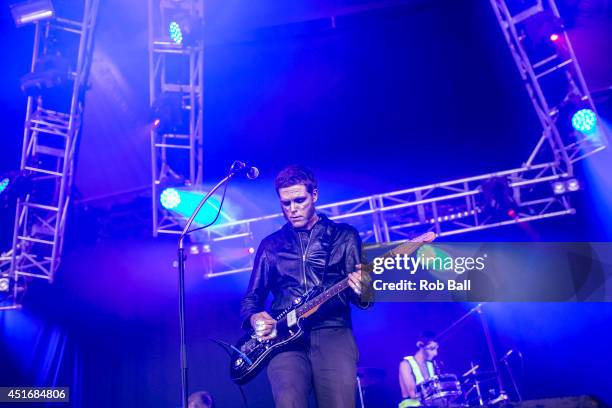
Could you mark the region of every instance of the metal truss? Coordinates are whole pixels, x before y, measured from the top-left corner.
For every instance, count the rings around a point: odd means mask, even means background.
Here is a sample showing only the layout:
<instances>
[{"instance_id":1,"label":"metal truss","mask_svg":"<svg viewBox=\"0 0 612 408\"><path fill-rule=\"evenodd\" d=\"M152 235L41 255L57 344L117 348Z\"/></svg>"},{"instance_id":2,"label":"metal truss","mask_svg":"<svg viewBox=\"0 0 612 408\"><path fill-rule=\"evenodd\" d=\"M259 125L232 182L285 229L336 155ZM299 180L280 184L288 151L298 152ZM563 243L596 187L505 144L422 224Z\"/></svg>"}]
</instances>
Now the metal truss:
<instances>
[{"instance_id":1,"label":"metal truss","mask_svg":"<svg viewBox=\"0 0 612 408\"><path fill-rule=\"evenodd\" d=\"M542 135L535 148L525 164L529 166L542 160L548 161L551 154L555 164L561 172L573 173L573 164L605 148L608 143L602 127L597 138L588 137L576 131L569 132L560 128L560 121L569 120L565 117L564 107L576 102L585 107L597 112L576 57L569 37L554 0L534 0L528 1L506 0L490 0L493 9L532 103L542 128ZM550 39L551 34L557 35L557 41L553 43ZM550 149L543 150L545 144L549 145Z\"/></svg>"},{"instance_id":2,"label":"metal truss","mask_svg":"<svg viewBox=\"0 0 612 408\"><path fill-rule=\"evenodd\" d=\"M153 236L163 233L176 234L181 232L180 218L160 206L159 194L166 185L179 185L195 186L201 184L203 155L202 149L203 125L203 38L193 38L190 42L185 38L180 45L170 39L168 28L170 22L177 20L183 23L183 31L186 24L191 25L191 35L197 37L197 26L201 26L203 14L203 0L185 0L181 1L163 0L148 0L149 46L149 86L150 102L152 109L159 103L160 99L172 94L180 101L180 111L188 116L188 124L182 128L171 130L153 127L151 133Z\"/></svg>"},{"instance_id":3,"label":"metal truss","mask_svg":"<svg viewBox=\"0 0 612 408\"><path fill-rule=\"evenodd\" d=\"M76 52L67 51L61 55L68 63L68 86L65 92L28 97L20 168L21 174L29 178L31 187L26 195L17 199L12 249L1 258L6 262L10 257L9 275L18 283L13 286L13 303L18 304L19 293L23 288L22 283L32 278L41 278L52 282L60 262L73 181L75 155L77 150L85 95L93 52L94 33L98 9L98 0L85 0L81 22L58 17L51 20L36 23L31 69L32 74L37 71L37 62L53 56L53 49L70 50L73 46Z\"/></svg>"},{"instance_id":4,"label":"metal truss","mask_svg":"<svg viewBox=\"0 0 612 408\"><path fill-rule=\"evenodd\" d=\"M602 128L596 140L575 132L560 128L564 108L575 100L596 112L569 38L562 25L558 10L553 0L535 0L518 4L529 6L509 7L505 0L491 0L494 11L532 103L542 128L542 135L526 162L518 168L339 202L318 207L319 211L336 220L346 220L358 228L365 244L371 244L401 241L428 230L433 231L439 236L448 236L576 213L567 195L555 195L550 184L572 177L574 163L604 149L607 142ZM252 237L258 225L266 223L268 232L283 223L282 213L215 225L209 228L207 239L210 243ZM492 212L488 205L484 185L496 181L505 184L513 203L513 212L505 216ZM558 46L545 49L544 53L535 44L542 40L530 30L529 22L541 27L542 16L548 18L555 33L563 37ZM222 276L251 270L253 257L225 264L226 270L207 273L209 277ZM545 82L552 78L552 85Z\"/></svg>"},{"instance_id":5,"label":"metal truss","mask_svg":"<svg viewBox=\"0 0 612 408\"><path fill-rule=\"evenodd\" d=\"M318 211L337 221L348 222L357 227L365 245L372 244L403 241L425 231L433 231L439 236L448 236L575 213L566 195L554 195L550 183L568 178L569 173L558 173L555 163L545 163L471 177L333 203L317 207ZM271 215L215 225L208 228L208 241L212 243L251 237L261 224L265 224L268 231L284 222L283 214L278 213ZM488 210L482 184L493 180L505 181L512 196L516 213L512 216L499 216ZM251 270L252 258L242 260L240 265L229 265L227 270L208 273L208 278Z\"/></svg>"}]
</instances>

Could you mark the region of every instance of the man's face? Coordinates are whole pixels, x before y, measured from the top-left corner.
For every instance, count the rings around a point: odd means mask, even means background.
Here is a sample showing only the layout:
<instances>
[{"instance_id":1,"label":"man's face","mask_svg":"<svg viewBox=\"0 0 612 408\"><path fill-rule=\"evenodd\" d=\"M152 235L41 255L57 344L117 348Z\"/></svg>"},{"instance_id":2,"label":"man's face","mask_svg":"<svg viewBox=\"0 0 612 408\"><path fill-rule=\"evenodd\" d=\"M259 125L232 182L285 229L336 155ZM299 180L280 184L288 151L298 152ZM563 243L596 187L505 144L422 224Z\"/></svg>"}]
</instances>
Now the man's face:
<instances>
[{"instance_id":1,"label":"man's face","mask_svg":"<svg viewBox=\"0 0 612 408\"><path fill-rule=\"evenodd\" d=\"M437 342L433 341L430 341L424 348L425 355L427 360L431 361L432 360L437 356L439 346Z\"/></svg>"},{"instance_id":2,"label":"man's face","mask_svg":"<svg viewBox=\"0 0 612 408\"><path fill-rule=\"evenodd\" d=\"M318 192L315 188L312 193L309 193L305 185L300 184L292 186L278 189L278 191L281 205L285 218L291 223L294 228L302 228L308 225L309 222L315 214L315 204L318 198Z\"/></svg>"}]
</instances>

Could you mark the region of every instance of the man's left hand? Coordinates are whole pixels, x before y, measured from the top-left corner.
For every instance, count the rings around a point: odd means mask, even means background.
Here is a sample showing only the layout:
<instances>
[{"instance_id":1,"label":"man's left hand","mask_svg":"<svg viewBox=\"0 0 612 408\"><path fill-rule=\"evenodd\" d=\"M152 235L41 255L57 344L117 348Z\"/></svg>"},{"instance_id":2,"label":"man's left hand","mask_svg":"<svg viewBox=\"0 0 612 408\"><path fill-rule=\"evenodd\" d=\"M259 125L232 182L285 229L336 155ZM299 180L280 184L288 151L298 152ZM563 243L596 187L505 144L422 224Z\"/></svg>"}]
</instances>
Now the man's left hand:
<instances>
[{"instance_id":1,"label":"man's left hand","mask_svg":"<svg viewBox=\"0 0 612 408\"><path fill-rule=\"evenodd\" d=\"M362 264L356 265L356 270L348 275L349 278L348 283L349 285L357 295L361 295L365 287L365 279L364 281L365 274L362 275Z\"/></svg>"}]
</instances>

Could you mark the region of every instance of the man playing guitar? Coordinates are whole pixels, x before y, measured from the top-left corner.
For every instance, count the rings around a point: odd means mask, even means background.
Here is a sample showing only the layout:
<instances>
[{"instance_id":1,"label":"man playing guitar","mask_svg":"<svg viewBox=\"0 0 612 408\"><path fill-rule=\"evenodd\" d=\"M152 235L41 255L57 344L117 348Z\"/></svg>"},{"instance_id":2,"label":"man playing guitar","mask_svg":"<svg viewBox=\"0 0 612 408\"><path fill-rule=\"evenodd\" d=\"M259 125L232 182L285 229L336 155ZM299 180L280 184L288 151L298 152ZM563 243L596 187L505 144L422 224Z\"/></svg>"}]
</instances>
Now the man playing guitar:
<instances>
[{"instance_id":1,"label":"man playing guitar","mask_svg":"<svg viewBox=\"0 0 612 408\"><path fill-rule=\"evenodd\" d=\"M355 387L358 352L352 331L350 303L364 309L370 305L360 295L369 290L370 283L366 273L361 273L361 240L356 229L346 224L336 223L314 210L319 194L315 177L309 169L299 166L289 166L281 171L274 180L283 213L288 222L279 230L265 238L258 248L248 289L241 303L241 314L244 329L254 328L258 340L270 339L276 335L276 321L270 316L291 306L309 291L318 286L327 287L348 276L348 283L353 291L344 291L321 306L320 310L308 320L307 333L301 340L273 356L269 363L267 371L276 407L307 408L310 391L314 388L319 408L353 408L355 404ZM272 294L271 314L263 310L268 293Z\"/></svg>"}]
</instances>

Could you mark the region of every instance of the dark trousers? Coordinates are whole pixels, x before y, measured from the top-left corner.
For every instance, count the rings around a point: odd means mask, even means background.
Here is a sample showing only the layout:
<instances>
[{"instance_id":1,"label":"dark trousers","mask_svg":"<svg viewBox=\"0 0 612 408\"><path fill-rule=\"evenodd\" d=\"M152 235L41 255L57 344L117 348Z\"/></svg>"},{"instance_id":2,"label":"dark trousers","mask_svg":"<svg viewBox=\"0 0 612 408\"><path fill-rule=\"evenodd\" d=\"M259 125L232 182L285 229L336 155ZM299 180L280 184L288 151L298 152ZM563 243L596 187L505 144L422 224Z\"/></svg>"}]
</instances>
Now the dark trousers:
<instances>
[{"instance_id":1,"label":"dark trousers","mask_svg":"<svg viewBox=\"0 0 612 408\"><path fill-rule=\"evenodd\" d=\"M347 328L333 327L316 329L307 334L302 342L290 350L278 354L272 358L268 366L267 373L271 386L276 408L307 408L310 391L314 387L315 393L319 408L355 408L356 366L359 355L351 329Z\"/></svg>"}]
</instances>

